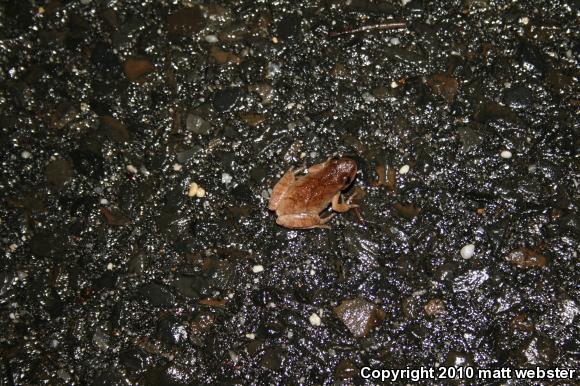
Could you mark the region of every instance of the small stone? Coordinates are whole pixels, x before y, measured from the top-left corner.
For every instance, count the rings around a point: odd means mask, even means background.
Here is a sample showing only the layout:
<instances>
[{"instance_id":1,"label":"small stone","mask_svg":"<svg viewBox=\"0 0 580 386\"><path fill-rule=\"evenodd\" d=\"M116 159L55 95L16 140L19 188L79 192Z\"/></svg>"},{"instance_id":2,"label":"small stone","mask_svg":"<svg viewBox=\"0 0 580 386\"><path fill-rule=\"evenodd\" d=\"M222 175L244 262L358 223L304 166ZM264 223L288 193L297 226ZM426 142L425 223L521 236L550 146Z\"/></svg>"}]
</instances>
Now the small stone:
<instances>
[{"instance_id":1,"label":"small stone","mask_svg":"<svg viewBox=\"0 0 580 386\"><path fill-rule=\"evenodd\" d=\"M204 39L209 43L216 43L218 42L218 38L217 35L206 35Z\"/></svg>"},{"instance_id":2,"label":"small stone","mask_svg":"<svg viewBox=\"0 0 580 386\"><path fill-rule=\"evenodd\" d=\"M547 264L547 260L545 256L532 249L523 247L525 248L519 248L511 251L504 259L511 263L520 268L524 268L545 267Z\"/></svg>"},{"instance_id":3,"label":"small stone","mask_svg":"<svg viewBox=\"0 0 580 386\"><path fill-rule=\"evenodd\" d=\"M182 165L178 163L174 163L173 166L173 170L176 171L181 171L182 169Z\"/></svg>"},{"instance_id":4,"label":"small stone","mask_svg":"<svg viewBox=\"0 0 580 386\"><path fill-rule=\"evenodd\" d=\"M445 305L443 301L439 299L432 299L425 305L424 310L425 308L425 313L430 316L436 317L444 315L446 312Z\"/></svg>"},{"instance_id":5,"label":"small stone","mask_svg":"<svg viewBox=\"0 0 580 386\"><path fill-rule=\"evenodd\" d=\"M519 23L523 25L528 25L529 23L529 18L527 17L522 17L519 19Z\"/></svg>"},{"instance_id":6,"label":"small stone","mask_svg":"<svg viewBox=\"0 0 580 386\"><path fill-rule=\"evenodd\" d=\"M143 76L149 73L154 71L154 67L148 59L144 58L128 58L123 65L124 71L127 77L131 81L135 81L139 79Z\"/></svg>"},{"instance_id":7,"label":"small stone","mask_svg":"<svg viewBox=\"0 0 580 386\"><path fill-rule=\"evenodd\" d=\"M475 245L473 244L468 244L464 246L463 246L460 251L461 257L464 259L470 259L474 254L475 249Z\"/></svg>"},{"instance_id":8,"label":"small stone","mask_svg":"<svg viewBox=\"0 0 580 386\"><path fill-rule=\"evenodd\" d=\"M335 315L340 319L355 337L366 337L375 326L386 317L385 312L382 310L374 303L362 298L344 299L334 310Z\"/></svg>"},{"instance_id":9,"label":"small stone","mask_svg":"<svg viewBox=\"0 0 580 386\"><path fill-rule=\"evenodd\" d=\"M232 176L230 174L226 173L222 173L221 180L222 183L227 184L231 183L232 179Z\"/></svg>"},{"instance_id":10,"label":"small stone","mask_svg":"<svg viewBox=\"0 0 580 386\"><path fill-rule=\"evenodd\" d=\"M248 333L244 336L247 338L252 340L256 338L254 337L256 337L254 333Z\"/></svg>"},{"instance_id":11,"label":"small stone","mask_svg":"<svg viewBox=\"0 0 580 386\"><path fill-rule=\"evenodd\" d=\"M201 117L197 115L192 114L188 114L186 121L186 129L193 132L197 134L202 134L202 135L210 133L212 127L210 123Z\"/></svg>"},{"instance_id":12,"label":"small stone","mask_svg":"<svg viewBox=\"0 0 580 386\"><path fill-rule=\"evenodd\" d=\"M264 269L263 265L256 265L252 267L253 274L254 273L259 273L264 271Z\"/></svg>"},{"instance_id":13,"label":"small stone","mask_svg":"<svg viewBox=\"0 0 580 386\"><path fill-rule=\"evenodd\" d=\"M508 150L503 150L500 154L501 157L505 159L509 159L512 158L512 152Z\"/></svg>"},{"instance_id":14,"label":"small stone","mask_svg":"<svg viewBox=\"0 0 580 386\"><path fill-rule=\"evenodd\" d=\"M206 192L204 188L200 187L198 187L198 189L196 193L196 195L198 198L202 198L206 196Z\"/></svg>"},{"instance_id":15,"label":"small stone","mask_svg":"<svg viewBox=\"0 0 580 386\"><path fill-rule=\"evenodd\" d=\"M399 174L403 175L408 173L410 169L410 166L408 165L403 165L399 170Z\"/></svg>"},{"instance_id":16,"label":"small stone","mask_svg":"<svg viewBox=\"0 0 580 386\"><path fill-rule=\"evenodd\" d=\"M174 36L190 37L197 32L201 31L205 26L205 18L199 6L193 6L195 7L183 8L178 10L167 17L167 24L168 32Z\"/></svg>"},{"instance_id":17,"label":"small stone","mask_svg":"<svg viewBox=\"0 0 580 386\"><path fill-rule=\"evenodd\" d=\"M45 175L48 183L58 188L62 188L65 184L71 180L74 174L74 170L73 169L70 161L64 159L56 158L46 166Z\"/></svg>"},{"instance_id":18,"label":"small stone","mask_svg":"<svg viewBox=\"0 0 580 386\"><path fill-rule=\"evenodd\" d=\"M28 159L32 157L32 153L28 151L23 151L21 154L22 158L24 159Z\"/></svg>"},{"instance_id":19,"label":"small stone","mask_svg":"<svg viewBox=\"0 0 580 386\"><path fill-rule=\"evenodd\" d=\"M311 325L316 326L320 326L322 322L320 317L316 313L312 313L309 317L309 321Z\"/></svg>"},{"instance_id":20,"label":"small stone","mask_svg":"<svg viewBox=\"0 0 580 386\"><path fill-rule=\"evenodd\" d=\"M126 169L129 173L133 174L137 174L138 173L138 169L133 165L132 164L128 164L126 167Z\"/></svg>"},{"instance_id":21,"label":"small stone","mask_svg":"<svg viewBox=\"0 0 580 386\"><path fill-rule=\"evenodd\" d=\"M188 192L188 196L191 197L195 197L199 188L198 184L194 182L193 182L189 185Z\"/></svg>"},{"instance_id":22,"label":"small stone","mask_svg":"<svg viewBox=\"0 0 580 386\"><path fill-rule=\"evenodd\" d=\"M396 81L392 81L390 85L392 89L398 88L398 83Z\"/></svg>"},{"instance_id":23,"label":"small stone","mask_svg":"<svg viewBox=\"0 0 580 386\"><path fill-rule=\"evenodd\" d=\"M108 263L107 266L107 270L112 271L114 267L115 266L111 263Z\"/></svg>"}]
</instances>

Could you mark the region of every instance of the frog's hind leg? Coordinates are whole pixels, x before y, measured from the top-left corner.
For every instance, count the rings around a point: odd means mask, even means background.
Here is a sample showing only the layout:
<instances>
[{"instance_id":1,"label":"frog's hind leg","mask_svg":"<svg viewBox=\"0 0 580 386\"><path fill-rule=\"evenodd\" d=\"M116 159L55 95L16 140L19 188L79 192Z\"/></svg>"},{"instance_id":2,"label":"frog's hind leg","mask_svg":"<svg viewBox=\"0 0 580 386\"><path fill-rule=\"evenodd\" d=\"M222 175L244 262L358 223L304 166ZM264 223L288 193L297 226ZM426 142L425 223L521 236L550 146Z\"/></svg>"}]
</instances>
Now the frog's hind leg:
<instances>
[{"instance_id":1,"label":"frog's hind leg","mask_svg":"<svg viewBox=\"0 0 580 386\"><path fill-rule=\"evenodd\" d=\"M323 228L330 229L330 226L324 225L333 218L335 214L332 214L322 219L318 214L308 213L301 213L299 214L291 214L279 216L276 220L277 224L284 227L294 229L302 229Z\"/></svg>"},{"instance_id":2,"label":"frog's hind leg","mask_svg":"<svg viewBox=\"0 0 580 386\"><path fill-rule=\"evenodd\" d=\"M332 198L332 209L337 212L345 212L353 208L356 208L360 207L356 204L351 204L352 197L354 197L354 195L350 197L347 203L343 203L339 202L341 196L341 192L337 192Z\"/></svg>"},{"instance_id":3,"label":"frog's hind leg","mask_svg":"<svg viewBox=\"0 0 580 386\"><path fill-rule=\"evenodd\" d=\"M299 168L296 172L292 166L282 177L276 184L273 188L273 190L269 200L268 207L271 210L276 210L278 204L290 186L296 179L295 174L301 170Z\"/></svg>"}]
</instances>

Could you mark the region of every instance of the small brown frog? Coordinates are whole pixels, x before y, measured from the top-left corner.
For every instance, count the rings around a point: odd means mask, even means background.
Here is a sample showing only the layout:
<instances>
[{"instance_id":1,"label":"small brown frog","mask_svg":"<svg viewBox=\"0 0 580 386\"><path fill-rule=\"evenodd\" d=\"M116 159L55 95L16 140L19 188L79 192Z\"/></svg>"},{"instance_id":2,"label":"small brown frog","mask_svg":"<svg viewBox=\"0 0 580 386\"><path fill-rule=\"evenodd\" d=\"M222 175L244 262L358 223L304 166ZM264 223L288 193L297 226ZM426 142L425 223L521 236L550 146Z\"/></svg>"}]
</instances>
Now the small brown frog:
<instances>
[{"instance_id":1,"label":"small brown frog","mask_svg":"<svg viewBox=\"0 0 580 386\"><path fill-rule=\"evenodd\" d=\"M334 213L322 219L319 214L332 202L332 209L337 212L345 212L352 208L356 208L359 206L351 203L352 195L346 203L339 202L342 190L346 189L356 177L357 165L355 161L346 157L338 159L329 159L325 162L314 165L307 169L307 174L302 176L295 176L306 168L295 170L291 167L283 176L274 187L269 202L268 208L276 212L277 217L276 223L284 227L298 229L321 228L331 228L326 223L334 217Z\"/></svg>"}]
</instances>

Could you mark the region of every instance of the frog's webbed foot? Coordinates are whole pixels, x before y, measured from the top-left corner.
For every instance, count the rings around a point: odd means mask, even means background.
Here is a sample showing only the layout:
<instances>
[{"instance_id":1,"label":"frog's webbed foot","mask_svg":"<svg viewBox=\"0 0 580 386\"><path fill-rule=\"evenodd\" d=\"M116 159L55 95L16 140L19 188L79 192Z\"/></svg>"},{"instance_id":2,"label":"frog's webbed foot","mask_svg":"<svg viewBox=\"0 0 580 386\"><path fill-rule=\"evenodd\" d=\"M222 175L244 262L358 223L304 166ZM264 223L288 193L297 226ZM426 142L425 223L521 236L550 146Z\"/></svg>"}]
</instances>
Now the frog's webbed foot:
<instances>
[{"instance_id":1,"label":"frog's webbed foot","mask_svg":"<svg viewBox=\"0 0 580 386\"><path fill-rule=\"evenodd\" d=\"M356 193L351 196L348 200L347 203L339 202L341 196L341 192L338 192L333 196L332 201L332 209L337 212L346 212L351 209L354 208L358 208L359 206L360 205L350 203L355 195Z\"/></svg>"},{"instance_id":2,"label":"frog's webbed foot","mask_svg":"<svg viewBox=\"0 0 580 386\"><path fill-rule=\"evenodd\" d=\"M294 229L302 229L323 228L330 229L330 226L324 225L333 218L335 214L332 214L322 219L318 214L306 213L300 213L298 214L291 214L279 216L276 220L277 224L284 227Z\"/></svg>"}]
</instances>

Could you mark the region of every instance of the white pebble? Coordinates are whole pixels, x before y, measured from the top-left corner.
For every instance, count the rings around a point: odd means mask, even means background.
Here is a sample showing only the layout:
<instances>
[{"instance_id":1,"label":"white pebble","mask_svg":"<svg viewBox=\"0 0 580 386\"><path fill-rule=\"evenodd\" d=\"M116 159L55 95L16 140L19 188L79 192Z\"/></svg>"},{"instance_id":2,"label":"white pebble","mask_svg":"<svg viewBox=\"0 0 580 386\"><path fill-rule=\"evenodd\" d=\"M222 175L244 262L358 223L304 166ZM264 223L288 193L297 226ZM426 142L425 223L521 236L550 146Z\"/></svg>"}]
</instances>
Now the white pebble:
<instances>
[{"instance_id":1,"label":"white pebble","mask_svg":"<svg viewBox=\"0 0 580 386\"><path fill-rule=\"evenodd\" d=\"M519 20L520 24L526 25L529 24L529 18L527 17L521 17Z\"/></svg>"},{"instance_id":2,"label":"white pebble","mask_svg":"<svg viewBox=\"0 0 580 386\"><path fill-rule=\"evenodd\" d=\"M393 89L398 87L398 83L396 81L392 81L390 85Z\"/></svg>"},{"instance_id":3,"label":"white pebble","mask_svg":"<svg viewBox=\"0 0 580 386\"><path fill-rule=\"evenodd\" d=\"M222 173L221 180L221 182L225 184L229 184L232 180L232 176L230 174L226 173Z\"/></svg>"},{"instance_id":4,"label":"white pebble","mask_svg":"<svg viewBox=\"0 0 580 386\"><path fill-rule=\"evenodd\" d=\"M475 249L475 245L473 244L468 244L464 246L461 249L460 253L463 259L470 259L474 254Z\"/></svg>"},{"instance_id":5,"label":"white pebble","mask_svg":"<svg viewBox=\"0 0 580 386\"><path fill-rule=\"evenodd\" d=\"M105 198L101 198L100 200L100 204L103 205L108 205L109 203L109 201Z\"/></svg>"},{"instance_id":6,"label":"white pebble","mask_svg":"<svg viewBox=\"0 0 580 386\"><path fill-rule=\"evenodd\" d=\"M178 163L174 163L173 166L173 170L176 171L181 171L182 169L182 165Z\"/></svg>"},{"instance_id":7,"label":"white pebble","mask_svg":"<svg viewBox=\"0 0 580 386\"><path fill-rule=\"evenodd\" d=\"M28 159L32 157L32 153L28 151L23 151L21 154L22 158L24 159Z\"/></svg>"},{"instance_id":8,"label":"white pebble","mask_svg":"<svg viewBox=\"0 0 580 386\"><path fill-rule=\"evenodd\" d=\"M252 271L255 273L259 273L264 271L264 269L263 265L256 265L252 267Z\"/></svg>"},{"instance_id":9,"label":"white pebble","mask_svg":"<svg viewBox=\"0 0 580 386\"><path fill-rule=\"evenodd\" d=\"M512 156L512 152L508 150L503 150L500 154L501 157L505 159L510 159Z\"/></svg>"},{"instance_id":10,"label":"white pebble","mask_svg":"<svg viewBox=\"0 0 580 386\"><path fill-rule=\"evenodd\" d=\"M111 263L108 263L107 268L107 270L112 271L114 267L115 266Z\"/></svg>"},{"instance_id":11,"label":"white pebble","mask_svg":"<svg viewBox=\"0 0 580 386\"><path fill-rule=\"evenodd\" d=\"M202 198L205 197L206 193L205 189L201 187L198 187L198 189L196 193L196 195L198 198Z\"/></svg>"},{"instance_id":12,"label":"white pebble","mask_svg":"<svg viewBox=\"0 0 580 386\"><path fill-rule=\"evenodd\" d=\"M367 92L363 93L362 97L366 104L367 103L371 103L376 101L376 98L371 94Z\"/></svg>"},{"instance_id":13,"label":"white pebble","mask_svg":"<svg viewBox=\"0 0 580 386\"><path fill-rule=\"evenodd\" d=\"M244 336L247 336L245 337L252 340L255 339L255 334L253 333L248 333Z\"/></svg>"},{"instance_id":14,"label":"white pebble","mask_svg":"<svg viewBox=\"0 0 580 386\"><path fill-rule=\"evenodd\" d=\"M312 313L309 317L309 321L311 325L316 326L320 326L321 324L321 319L316 313Z\"/></svg>"},{"instance_id":15,"label":"white pebble","mask_svg":"<svg viewBox=\"0 0 580 386\"><path fill-rule=\"evenodd\" d=\"M188 192L188 196L191 197L195 197L199 188L198 184L194 182L192 182L189 186Z\"/></svg>"},{"instance_id":16,"label":"white pebble","mask_svg":"<svg viewBox=\"0 0 580 386\"><path fill-rule=\"evenodd\" d=\"M204 39L209 43L217 43L218 41L218 37L215 35L206 35Z\"/></svg>"},{"instance_id":17,"label":"white pebble","mask_svg":"<svg viewBox=\"0 0 580 386\"><path fill-rule=\"evenodd\" d=\"M399 173L400 174L407 174L409 172L410 168L410 166L406 164L407 165L404 165L400 168Z\"/></svg>"},{"instance_id":18,"label":"white pebble","mask_svg":"<svg viewBox=\"0 0 580 386\"><path fill-rule=\"evenodd\" d=\"M390 39L390 43L393 45L398 45L400 44L400 40L398 38L394 37Z\"/></svg>"},{"instance_id":19,"label":"white pebble","mask_svg":"<svg viewBox=\"0 0 580 386\"><path fill-rule=\"evenodd\" d=\"M129 164L126 166L126 170L131 173L134 174L136 174L138 171L136 167L131 164Z\"/></svg>"}]
</instances>

